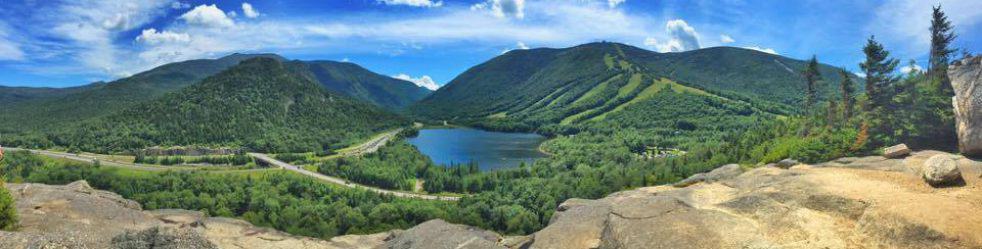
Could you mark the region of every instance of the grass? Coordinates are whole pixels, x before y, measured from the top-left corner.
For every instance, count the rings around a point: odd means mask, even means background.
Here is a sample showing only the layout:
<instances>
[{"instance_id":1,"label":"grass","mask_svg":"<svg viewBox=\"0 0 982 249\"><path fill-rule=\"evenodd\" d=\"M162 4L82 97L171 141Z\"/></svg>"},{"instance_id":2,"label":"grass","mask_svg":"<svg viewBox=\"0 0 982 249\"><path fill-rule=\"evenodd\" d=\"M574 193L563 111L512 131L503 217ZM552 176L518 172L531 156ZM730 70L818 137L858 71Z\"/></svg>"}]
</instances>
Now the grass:
<instances>
[{"instance_id":1,"label":"grass","mask_svg":"<svg viewBox=\"0 0 982 249\"><path fill-rule=\"evenodd\" d=\"M576 100L573 103L573 107L580 103L588 100L604 91L610 83L621 78L624 75L617 75L607 80L602 82L591 89L582 95Z\"/></svg>"},{"instance_id":2,"label":"grass","mask_svg":"<svg viewBox=\"0 0 982 249\"><path fill-rule=\"evenodd\" d=\"M507 112L500 112L488 116L488 118L493 119L497 119L506 118L507 116Z\"/></svg>"}]
</instances>

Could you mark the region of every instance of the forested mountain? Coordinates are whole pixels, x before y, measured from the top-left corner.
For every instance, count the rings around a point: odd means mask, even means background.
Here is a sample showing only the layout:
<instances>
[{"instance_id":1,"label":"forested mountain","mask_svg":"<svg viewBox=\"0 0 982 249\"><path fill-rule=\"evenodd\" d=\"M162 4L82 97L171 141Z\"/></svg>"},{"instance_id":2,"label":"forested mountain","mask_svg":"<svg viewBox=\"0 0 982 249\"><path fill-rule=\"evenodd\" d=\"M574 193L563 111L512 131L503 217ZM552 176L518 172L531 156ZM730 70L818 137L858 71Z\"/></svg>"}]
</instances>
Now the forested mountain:
<instances>
[{"instance_id":1,"label":"forested mountain","mask_svg":"<svg viewBox=\"0 0 982 249\"><path fill-rule=\"evenodd\" d=\"M407 81L397 79L372 72L354 63L327 61L310 61L305 63L309 73L327 89L340 93L392 110L399 110L427 96L431 91Z\"/></svg>"},{"instance_id":2,"label":"forested mountain","mask_svg":"<svg viewBox=\"0 0 982 249\"><path fill-rule=\"evenodd\" d=\"M168 64L125 78L104 84L97 84L75 90L59 96L39 98L13 103L4 103L3 110L0 114L0 132L8 133L26 131L38 131L63 126L67 123L103 116L139 103L144 102L185 87L237 64L243 60L256 57L283 58L273 54L234 54L218 59L201 59ZM55 92L66 92L66 89Z\"/></svg>"},{"instance_id":3,"label":"forested mountain","mask_svg":"<svg viewBox=\"0 0 982 249\"><path fill-rule=\"evenodd\" d=\"M253 58L196 84L166 95L158 99L133 106L111 115L86 122L78 126L64 129L56 137L55 143L88 151L120 151L158 145L181 145L242 146L261 151L318 151L330 149L334 146L342 146L383 130L406 124L405 120L376 107L327 90L303 73L304 62L289 62L268 58Z\"/></svg>"},{"instance_id":4,"label":"forested mountain","mask_svg":"<svg viewBox=\"0 0 982 249\"><path fill-rule=\"evenodd\" d=\"M440 119L484 119L522 122L522 125L537 126L548 124L571 124L591 120L601 120L610 114L623 111L630 105L638 104L659 94L665 88L705 96L731 103L749 106L756 110L776 114L786 114L795 112L791 105L796 105L804 95L804 84L799 76L806 62L752 50L729 47L718 47L678 53L658 53L623 44L602 42L561 49L537 49L512 51L468 70L411 108L412 112L429 118ZM820 69L825 77L820 92L830 93L836 89L839 76L832 66L822 65Z\"/></svg>"},{"instance_id":5,"label":"forested mountain","mask_svg":"<svg viewBox=\"0 0 982 249\"><path fill-rule=\"evenodd\" d=\"M103 86L105 82L97 82L81 86L62 88L38 87L16 87L0 86L0 105L6 106L22 102L40 99L64 97L63 96Z\"/></svg>"}]
</instances>

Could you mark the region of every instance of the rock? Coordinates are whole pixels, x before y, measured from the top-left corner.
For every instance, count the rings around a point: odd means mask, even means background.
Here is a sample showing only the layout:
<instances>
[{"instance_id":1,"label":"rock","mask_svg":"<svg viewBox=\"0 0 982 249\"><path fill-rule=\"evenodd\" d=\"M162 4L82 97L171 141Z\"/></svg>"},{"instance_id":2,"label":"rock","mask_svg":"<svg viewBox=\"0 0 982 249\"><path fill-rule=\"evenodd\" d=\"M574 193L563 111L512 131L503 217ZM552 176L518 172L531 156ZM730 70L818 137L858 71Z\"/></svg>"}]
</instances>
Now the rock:
<instances>
[{"instance_id":1,"label":"rock","mask_svg":"<svg viewBox=\"0 0 982 249\"><path fill-rule=\"evenodd\" d=\"M942 152L914 153L905 160L891 160L878 156L848 159L837 162L840 166L818 167L794 163L793 170L785 170L773 167L761 167L726 178L725 184L695 184L684 187L649 187L618 192L598 200L570 199L559 207L547 227L531 235L531 241L525 249L658 248L982 248L982 217L976 215L982 208L982 189L977 186L982 180L969 179L970 188L959 188L956 193L946 189L933 190L924 185L918 173L896 170L908 161L918 161L934 155L953 156ZM708 171L699 177L704 181L712 177ZM720 174L725 169L733 170L734 166L720 167Z\"/></svg>"},{"instance_id":2,"label":"rock","mask_svg":"<svg viewBox=\"0 0 982 249\"><path fill-rule=\"evenodd\" d=\"M93 189L84 181L77 181L64 186L39 184L6 184L14 195L20 222L20 230L12 232L0 232L0 248L196 248L239 248L286 249L290 248L365 249L381 246L387 234L362 235L337 237L329 241L290 235L272 229L257 227L243 220L215 217L207 217L201 212L176 209L145 211L134 201L123 198L115 193ZM158 247L145 247L148 243Z\"/></svg>"},{"instance_id":3,"label":"rock","mask_svg":"<svg viewBox=\"0 0 982 249\"><path fill-rule=\"evenodd\" d=\"M894 146L888 147L883 149L883 156L887 158L893 159L905 157L911 153L911 151L906 144L899 144Z\"/></svg>"},{"instance_id":4,"label":"rock","mask_svg":"<svg viewBox=\"0 0 982 249\"><path fill-rule=\"evenodd\" d=\"M930 185L935 187L956 185L960 184L964 184L964 180L961 175L961 173L955 161L948 155L935 155L928 159L924 164L922 178Z\"/></svg>"},{"instance_id":5,"label":"rock","mask_svg":"<svg viewBox=\"0 0 982 249\"><path fill-rule=\"evenodd\" d=\"M724 180L732 178L737 176L743 173L743 169L737 164L728 164L712 170L712 171L705 173L698 173L691 176L672 185L678 187L684 187L701 182L705 182L710 183Z\"/></svg>"},{"instance_id":6,"label":"rock","mask_svg":"<svg viewBox=\"0 0 982 249\"><path fill-rule=\"evenodd\" d=\"M777 167L785 169L787 169L795 165L799 164L799 162L795 160L788 158L789 159L784 159L780 161L777 163Z\"/></svg>"},{"instance_id":7,"label":"rock","mask_svg":"<svg viewBox=\"0 0 982 249\"><path fill-rule=\"evenodd\" d=\"M955 94L953 102L959 149L961 153L967 156L982 156L982 56L977 56L957 61L948 68L948 75Z\"/></svg>"},{"instance_id":8,"label":"rock","mask_svg":"<svg viewBox=\"0 0 982 249\"><path fill-rule=\"evenodd\" d=\"M428 221L402 232L394 233L392 238L386 241L382 248L393 249L419 249L442 248L465 249L504 249L505 247L496 244L502 239L498 234L469 226L453 224L438 219Z\"/></svg>"}]
</instances>

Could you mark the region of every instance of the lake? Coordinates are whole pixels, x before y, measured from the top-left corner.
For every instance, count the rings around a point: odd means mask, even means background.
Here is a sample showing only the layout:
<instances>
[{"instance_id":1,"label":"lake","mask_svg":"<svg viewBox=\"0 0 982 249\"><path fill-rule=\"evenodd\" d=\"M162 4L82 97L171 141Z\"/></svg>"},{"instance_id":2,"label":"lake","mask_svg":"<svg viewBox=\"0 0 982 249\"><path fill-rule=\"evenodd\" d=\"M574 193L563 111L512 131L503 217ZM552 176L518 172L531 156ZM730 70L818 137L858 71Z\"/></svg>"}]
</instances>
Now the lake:
<instances>
[{"instance_id":1,"label":"lake","mask_svg":"<svg viewBox=\"0 0 982 249\"><path fill-rule=\"evenodd\" d=\"M468 128L446 129L421 129L418 136L408 139L409 143L415 146L424 154L430 157L435 163L444 165L461 164L476 162L482 171L486 171L505 168L517 167L522 161L529 165L536 159L548 156L538 150L538 146L547 139L541 135L530 133L516 133L494 132Z\"/></svg>"}]
</instances>

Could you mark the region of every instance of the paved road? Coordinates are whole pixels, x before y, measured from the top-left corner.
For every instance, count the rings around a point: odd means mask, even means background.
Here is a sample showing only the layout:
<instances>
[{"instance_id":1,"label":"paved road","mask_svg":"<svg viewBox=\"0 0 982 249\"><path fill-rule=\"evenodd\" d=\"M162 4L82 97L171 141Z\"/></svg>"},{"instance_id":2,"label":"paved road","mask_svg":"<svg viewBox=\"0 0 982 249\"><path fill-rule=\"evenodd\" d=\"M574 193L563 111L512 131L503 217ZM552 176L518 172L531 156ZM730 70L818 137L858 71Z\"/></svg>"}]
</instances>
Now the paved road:
<instances>
[{"instance_id":1,"label":"paved road","mask_svg":"<svg viewBox=\"0 0 982 249\"><path fill-rule=\"evenodd\" d=\"M387 144L387 142L391 140L404 129L402 128L396 130L384 133L373 138L361 144L345 149L338 154L341 156L357 156L376 152L383 146Z\"/></svg>"},{"instance_id":2,"label":"paved road","mask_svg":"<svg viewBox=\"0 0 982 249\"><path fill-rule=\"evenodd\" d=\"M174 166L163 166L140 164L116 162L112 161L100 160L96 158L69 153L43 150L39 150L15 148L4 148L4 150L11 151L28 151L32 153L55 158L60 158L89 163L94 163L95 161L99 161L100 165L114 167L130 168L133 169L155 171L177 170L184 169L195 169L193 168Z\"/></svg>"},{"instance_id":3,"label":"paved road","mask_svg":"<svg viewBox=\"0 0 982 249\"><path fill-rule=\"evenodd\" d=\"M284 169L305 175L334 184L350 188L358 188L367 190L372 192L391 195L404 198L413 198L431 200L457 201L461 198L450 196L441 196L422 194L403 192L384 189L352 183L343 179L329 176L314 172L309 171L297 166L277 160L265 154L259 153L249 153L247 154L259 160Z\"/></svg>"}]
</instances>

